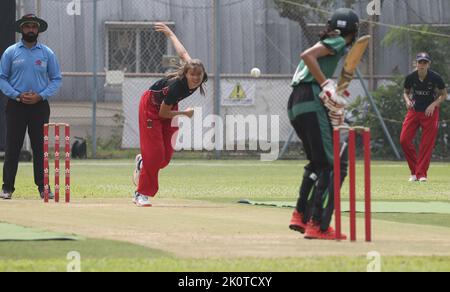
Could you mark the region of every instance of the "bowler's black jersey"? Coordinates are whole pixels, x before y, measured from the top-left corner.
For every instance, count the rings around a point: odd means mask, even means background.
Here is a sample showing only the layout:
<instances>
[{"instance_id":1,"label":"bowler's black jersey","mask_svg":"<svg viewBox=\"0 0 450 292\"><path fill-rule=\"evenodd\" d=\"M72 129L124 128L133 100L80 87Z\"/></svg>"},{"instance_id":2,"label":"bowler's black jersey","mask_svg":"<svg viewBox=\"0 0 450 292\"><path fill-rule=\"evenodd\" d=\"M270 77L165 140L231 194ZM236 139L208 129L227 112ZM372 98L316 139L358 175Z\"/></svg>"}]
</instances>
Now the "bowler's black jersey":
<instances>
[{"instance_id":1,"label":"bowler's black jersey","mask_svg":"<svg viewBox=\"0 0 450 292\"><path fill-rule=\"evenodd\" d=\"M197 89L189 89L188 83L186 78L181 79L169 79L166 77L156 82L150 89L153 93L153 100L159 107L163 102L167 105L175 105L186 98L193 94Z\"/></svg>"}]
</instances>

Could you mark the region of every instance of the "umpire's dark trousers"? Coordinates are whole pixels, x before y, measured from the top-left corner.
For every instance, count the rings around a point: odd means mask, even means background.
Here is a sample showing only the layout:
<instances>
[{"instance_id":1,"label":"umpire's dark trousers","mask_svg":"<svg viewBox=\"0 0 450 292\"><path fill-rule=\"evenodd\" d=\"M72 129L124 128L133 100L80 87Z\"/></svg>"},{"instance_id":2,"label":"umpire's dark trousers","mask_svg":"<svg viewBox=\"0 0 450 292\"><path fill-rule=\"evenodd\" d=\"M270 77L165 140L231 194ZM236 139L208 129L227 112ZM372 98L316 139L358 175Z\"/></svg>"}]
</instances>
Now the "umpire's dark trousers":
<instances>
[{"instance_id":1,"label":"umpire's dark trousers","mask_svg":"<svg viewBox=\"0 0 450 292\"><path fill-rule=\"evenodd\" d=\"M18 168L20 154L23 144L27 128L30 139L33 155L34 180L40 191L44 190L43 141L43 128L44 124L49 122L50 113L50 109L48 101L41 101L33 105L25 104L9 99L6 108L6 127L7 125L5 159L3 171L3 190L11 192L15 191L15 180Z\"/></svg>"}]
</instances>

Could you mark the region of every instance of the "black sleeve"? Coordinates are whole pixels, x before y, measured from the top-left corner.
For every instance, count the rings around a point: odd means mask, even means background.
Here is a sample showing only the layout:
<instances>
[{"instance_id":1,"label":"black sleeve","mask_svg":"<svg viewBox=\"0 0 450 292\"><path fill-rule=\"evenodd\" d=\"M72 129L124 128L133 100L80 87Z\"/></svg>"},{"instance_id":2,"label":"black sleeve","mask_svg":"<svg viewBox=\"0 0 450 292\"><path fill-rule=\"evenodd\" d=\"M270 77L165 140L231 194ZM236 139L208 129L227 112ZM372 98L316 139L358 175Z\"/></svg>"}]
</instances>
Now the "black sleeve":
<instances>
[{"instance_id":1,"label":"black sleeve","mask_svg":"<svg viewBox=\"0 0 450 292\"><path fill-rule=\"evenodd\" d=\"M168 89L168 93L164 100L164 103L167 105L173 105L177 104L179 100L183 93L183 85L181 81L179 80L177 80L170 84Z\"/></svg>"},{"instance_id":2,"label":"black sleeve","mask_svg":"<svg viewBox=\"0 0 450 292\"><path fill-rule=\"evenodd\" d=\"M441 76L437 75L437 79L436 80L438 89L441 90L446 89L446 85Z\"/></svg>"},{"instance_id":3,"label":"black sleeve","mask_svg":"<svg viewBox=\"0 0 450 292\"><path fill-rule=\"evenodd\" d=\"M412 78L410 74L408 77L407 75L404 85L404 89L408 89L408 90L412 88Z\"/></svg>"}]
</instances>

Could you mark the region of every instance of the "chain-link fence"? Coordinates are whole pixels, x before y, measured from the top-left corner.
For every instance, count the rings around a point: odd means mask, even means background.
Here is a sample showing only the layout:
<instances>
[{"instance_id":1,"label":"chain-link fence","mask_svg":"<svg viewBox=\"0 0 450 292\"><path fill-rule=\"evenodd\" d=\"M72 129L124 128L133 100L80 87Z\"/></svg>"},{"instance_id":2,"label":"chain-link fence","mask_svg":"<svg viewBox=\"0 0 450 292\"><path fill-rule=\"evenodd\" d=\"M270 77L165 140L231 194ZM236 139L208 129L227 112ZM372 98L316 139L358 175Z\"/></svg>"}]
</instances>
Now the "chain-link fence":
<instances>
[{"instance_id":1,"label":"chain-link fence","mask_svg":"<svg viewBox=\"0 0 450 292\"><path fill-rule=\"evenodd\" d=\"M52 100L52 119L71 123L74 135L99 142L96 148L102 155L102 150L115 151L130 149L136 153L139 146L137 118L139 100L142 93L169 70L173 69L178 60L173 47L163 34L154 31L153 24L160 21L168 24L179 37L191 55L203 61L210 75L207 97L203 97L197 94L183 102L180 106L201 108L203 118L218 113L226 125L226 116L266 116L269 130L272 116L279 117L279 137L274 137L282 147L289 138L292 130L286 112L287 102L291 92L290 81L300 60L300 53L317 42L329 16L337 8L350 4L362 18L361 34L372 34L373 40L360 67L369 90L374 91L397 73L405 75L412 69L411 60L415 53L411 47L389 46L383 45L382 41L393 27L411 24L417 25L426 24L443 27L450 22L449 16L443 12L449 10L449 1L429 0L425 10L421 0L402 1L386 0L382 2L380 16L367 16L367 6L372 1L307 0L114 0L17 0L17 17L33 11L49 22L49 30L40 36L40 40L54 50L60 61L64 79L62 90ZM299 157L301 153L298 140L294 135L287 158ZM367 95L357 79L350 87L354 98ZM263 75L257 79L251 77L249 73L253 67L258 67ZM223 151L224 156L228 153L253 155L259 151ZM244 138L246 144L251 144L250 126ZM192 134L202 136L211 129L203 126L201 132ZM419 34L415 25L407 29L414 35ZM448 32L435 37L448 40ZM221 73L220 79L213 75L216 69ZM366 103L367 115L374 114ZM215 152L203 151L204 155L213 156ZM220 80L219 96L215 93ZM268 130L269 141L273 131Z\"/></svg>"}]
</instances>

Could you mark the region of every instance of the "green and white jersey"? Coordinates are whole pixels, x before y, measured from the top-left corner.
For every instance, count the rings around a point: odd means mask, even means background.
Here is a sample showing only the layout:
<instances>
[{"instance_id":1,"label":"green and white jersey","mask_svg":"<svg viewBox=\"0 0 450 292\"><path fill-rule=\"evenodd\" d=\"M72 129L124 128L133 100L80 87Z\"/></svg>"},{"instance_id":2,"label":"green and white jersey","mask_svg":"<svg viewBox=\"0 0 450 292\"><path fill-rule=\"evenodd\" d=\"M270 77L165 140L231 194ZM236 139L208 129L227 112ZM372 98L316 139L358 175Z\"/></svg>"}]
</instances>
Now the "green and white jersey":
<instances>
[{"instance_id":1,"label":"green and white jersey","mask_svg":"<svg viewBox=\"0 0 450 292\"><path fill-rule=\"evenodd\" d=\"M341 58L345 55L346 40L341 36L324 39L321 43L335 53L334 54L318 59L319 64L322 72L323 72L327 79L332 78L335 71ZM292 81L291 86L295 87L301 83L305 83L316 82L315 78L312 75L303 60L302 60L298 66L298 67Z\"/></svg>"}]
</instances>

